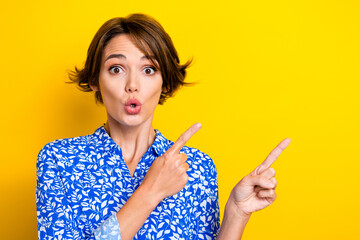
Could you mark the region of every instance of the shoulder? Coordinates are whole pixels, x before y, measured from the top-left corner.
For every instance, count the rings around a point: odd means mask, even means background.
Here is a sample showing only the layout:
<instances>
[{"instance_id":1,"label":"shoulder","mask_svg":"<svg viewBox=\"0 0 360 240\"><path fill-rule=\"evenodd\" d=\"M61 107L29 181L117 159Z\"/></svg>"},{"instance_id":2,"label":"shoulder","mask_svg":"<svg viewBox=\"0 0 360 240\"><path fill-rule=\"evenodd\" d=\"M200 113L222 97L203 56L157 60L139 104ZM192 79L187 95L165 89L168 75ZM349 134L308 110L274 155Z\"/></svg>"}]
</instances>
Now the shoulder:
<instances>
[{"instance_id":1,"label":"shoulder","mask_svg":"<svg viewBox=\"0 0 360 240\"><path fill-rule=\"evenodd\" d=\"M43 148L46 149L53 149L56 151L54 148L60 148L72 146L80 146L85 145L89 143L91 138L91 135L87 135L83 136L80 136L67 138L57 139L52 141L45 144Z\"/></svg>"},{"instance_id":2,"label":"shoulder","mask_svg":"<svg viewBox=\"0 0 360 240\"><path fill-rule=\"evenodd\" d=\"M69 148L67 147L75 146L82 147L80 146L85 146L89 141L88 137L91 135L86 135L88 136L81 136L69 138L57 139L47 143L40 149L39 154L39 155L46 154L55 153L59 153L63 150Z\"/></svg>"},{"instance_id":3,"label":"shoulder","mask_svg":"<svg viewBox=\"0 0 360 240\"><path fill-rule=\"evenodd\" d=\"M185 145L180 151L186 154L188 158L187 159L187 163L189 164L190 170L200 171L204 174L215 176L217 175L217 173L215 165L213 159L206 153L196 148L188 146ZM166 139L157 129L158 137L158 138L162 140L159 142L163 142L163 152L164 152L170 148L174 143L173 141Z\"/></svg>"},{"instance_id":4,"label":"shoulder","mask_svg":"<svg viewBox=\"0 0 360 240\"><path fill-rule=\"evenodd\" d=\"M200 179L207 178L212 178L216 179L217 177L217 170L214 162L212 158L206 153L196 148L187 146L185 146L179 151L186 154L188 158L187 157L187 162L189 165L189 169L188 173L191 181L191 175L195 178L199 177ZM171 140L169 145L172 145L173 143Z\"/></svg>"},{"instance_id":5,"label":"shoulder","mask_svg":"<svg viewBox=\"0 0 360 240\"><path fill-rule=\"evenodd\" d=\"M185 146L184 146L180 152L183 152L187 154L189 160L191 160L193 164L199 165L203 167L205 167L211 169L215 168L215 165L212 158L206 153L196 148Z\"/></svg>"},{"instance_id":6,"label":"shoulder","mask_svg":"<svg viewBox=\"0 0 360 240\"><path fill-rule=\"evenodd\" d=\"M86 151L87 147L93 141L93 137L90 133L89 135L80 136L67 138L57 139L47 143L42 147L38 153L37 160L37 166L38 168L44 165L61 165L82 152Z\"/></svg>"}]
</instances>

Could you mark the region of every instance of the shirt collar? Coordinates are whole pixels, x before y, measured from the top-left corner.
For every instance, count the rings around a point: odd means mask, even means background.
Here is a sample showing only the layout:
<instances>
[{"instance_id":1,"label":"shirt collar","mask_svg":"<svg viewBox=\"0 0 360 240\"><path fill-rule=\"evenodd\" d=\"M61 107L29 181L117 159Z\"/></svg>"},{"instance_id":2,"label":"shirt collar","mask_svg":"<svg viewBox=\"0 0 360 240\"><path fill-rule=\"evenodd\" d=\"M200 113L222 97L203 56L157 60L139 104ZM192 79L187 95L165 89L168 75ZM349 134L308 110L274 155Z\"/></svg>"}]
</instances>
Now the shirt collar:
<instances>
[{"instance_id":1,"label":"shirt collar","mask_svg":"<svg viewBox=\"0 0 360 240\"><path fill-rule=\"evenodd\" d=\"M167 140L158 129L155 129L156 133L156 137L154 142L151 147L152 147L158 156L160 156L164 154L170 147L170 142L172 141Z\"/></svg>"},{"instance_id":2,"label":"shirt collar","mask_svg":"<svg viewBox=\"0 0 360 240\"><path fill-rule=\"evenodd\" d=\"M97 137L100 142L100 143L104 148L105 151L112 150L117 147L120 151L121 150L120 146L116 143L114 141L109 135L105 129L103 124L102 126L98 127L93 134ZM171 141L167 140L158 129L155 129L156 135L155 139L151 147L155 152L157 156L161 156L162 155L167 151L170 146L171 145L169 145Z\"/></svg>"}]
</instances>

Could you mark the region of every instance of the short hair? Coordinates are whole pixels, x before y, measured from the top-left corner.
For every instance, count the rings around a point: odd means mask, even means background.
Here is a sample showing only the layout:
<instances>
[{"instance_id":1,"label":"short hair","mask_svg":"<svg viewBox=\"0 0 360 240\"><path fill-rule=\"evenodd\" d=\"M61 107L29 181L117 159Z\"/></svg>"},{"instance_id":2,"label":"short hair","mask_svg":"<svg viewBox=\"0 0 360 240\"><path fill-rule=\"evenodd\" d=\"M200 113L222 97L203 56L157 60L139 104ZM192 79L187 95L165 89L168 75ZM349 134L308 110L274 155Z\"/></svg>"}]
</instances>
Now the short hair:
<instances>
[{"instance_id":1,"label":"short hair","mask_svg":"<svg viewBox=\"0 0 360 240\"><path fill-rule=\"evenodd\" d=\"M89 84L99 87L99 76L101 65L102 54L107 44L111 39L120 34L128 34L135 44L144 54L161 72L163 83L159 103L161 105L179 89L182 85L191 85L194 83L189 83L184 81L186 74L186 70L190 65L193 59L189 59L185 64L181 64L176 50L170 37L165 31L158 21L148 15L137 13L122 17L112 18L103 24L96 33L91 42L87 52L87 57L84 68L78 69L75 65L75 70L67 73L71 81L66 83L75 83L81 91L88 92L92 91ZM103 100L100 91L95 91L95 102L103 104Z\"/></svg>"}]
</instances>

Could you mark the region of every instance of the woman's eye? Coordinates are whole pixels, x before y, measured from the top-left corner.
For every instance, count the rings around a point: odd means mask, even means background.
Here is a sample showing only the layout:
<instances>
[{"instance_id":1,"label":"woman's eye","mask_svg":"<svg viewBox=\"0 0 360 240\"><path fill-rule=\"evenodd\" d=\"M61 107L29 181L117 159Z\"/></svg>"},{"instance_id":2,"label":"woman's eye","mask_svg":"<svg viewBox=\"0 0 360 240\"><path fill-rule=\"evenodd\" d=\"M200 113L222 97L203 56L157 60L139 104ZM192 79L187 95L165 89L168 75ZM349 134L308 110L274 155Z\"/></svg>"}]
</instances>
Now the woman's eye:
<instances>
[{"instance_id":1,"label":"woman's eye","mask_svg":"<svg viewBox=\"0 0 360 240\"><path fill-rule=\"evenodd\" d=\"M123 72L122 71L121 67L117 66L111 66L113 67L109 67L111 68L109 69L111 73L116 74L121 73L119 72Z\"/></svg>"},{"instance_id":2,"label":"woman's eye","mask_svg":"<svg viewBox=\"0 0 360 240\"><path fill-rule=\"evenodd\" d=\"M151 75L155 73L156 69L153 67L147 67L143 70L146 75Z\"/></svg>"}]
</instances>

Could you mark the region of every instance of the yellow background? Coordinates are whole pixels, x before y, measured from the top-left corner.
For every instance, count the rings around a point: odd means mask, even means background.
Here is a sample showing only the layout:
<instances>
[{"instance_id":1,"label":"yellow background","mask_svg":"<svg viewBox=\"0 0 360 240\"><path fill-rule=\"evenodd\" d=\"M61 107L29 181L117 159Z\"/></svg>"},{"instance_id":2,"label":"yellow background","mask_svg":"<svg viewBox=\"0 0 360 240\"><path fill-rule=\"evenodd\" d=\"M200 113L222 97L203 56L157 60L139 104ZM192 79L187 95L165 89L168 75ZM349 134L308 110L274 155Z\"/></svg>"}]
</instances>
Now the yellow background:
<instances>
[{"instance_id":1,"label":"yellow background","mask_svg":"<svg viewBox=\"0 0 360 240\"><path fill-rule=\"evenodd\" d=\"M104 107L96 106L92 93L82 93L74 85L66 84L66 71L84 63L88 46L97 29L108 19L136 12L145 13L157 18L171 36L183 62L193 56L195 60L188 73L188 81L200 81L196 86L181 89L176 96L157 109L153 127L160 129L167 138L174 140L192 123L201 122L203 127L188 144L209 154L214 160L218 170L221 213L232 188L242 177L252 171L283 138L290 137L293 141L274 165L277 172L278 198L273 205L260 212L254 213L245 231L244 239L360 239L359 217L360 177L359 137L360 133L359 67L360 61L360 3L354 0L292 1L193 1L9 1L1 3L0 18L1 129L0 148L1 152L0 175L1 193L0 204L1 216L0 221L1 239L37 239L37 230L35 196L36 176L36 158L39 151L46 143L55 139L89 134L106 121Z\"/></svg>"}]
</instances>

